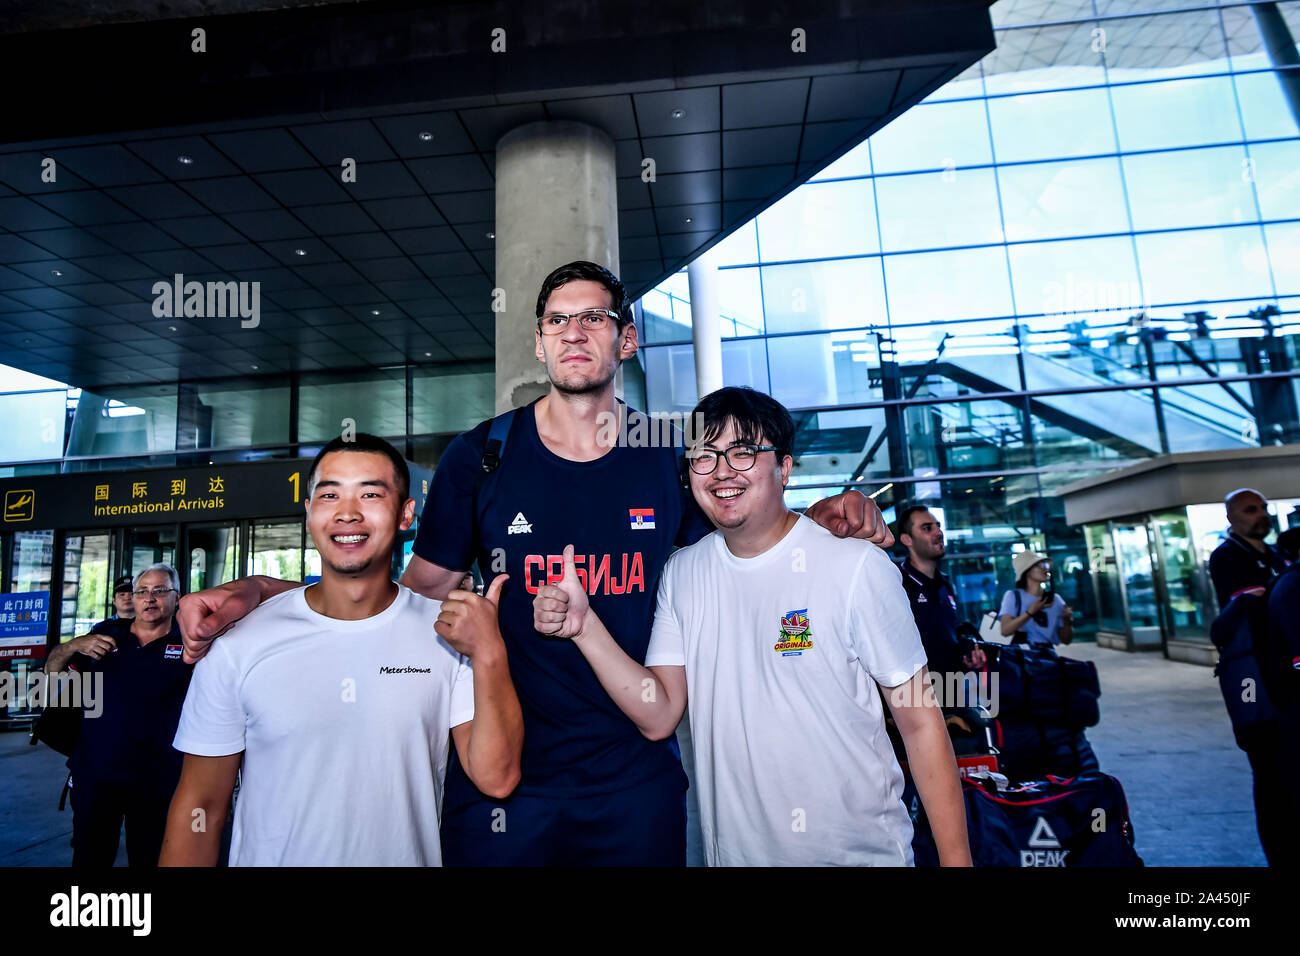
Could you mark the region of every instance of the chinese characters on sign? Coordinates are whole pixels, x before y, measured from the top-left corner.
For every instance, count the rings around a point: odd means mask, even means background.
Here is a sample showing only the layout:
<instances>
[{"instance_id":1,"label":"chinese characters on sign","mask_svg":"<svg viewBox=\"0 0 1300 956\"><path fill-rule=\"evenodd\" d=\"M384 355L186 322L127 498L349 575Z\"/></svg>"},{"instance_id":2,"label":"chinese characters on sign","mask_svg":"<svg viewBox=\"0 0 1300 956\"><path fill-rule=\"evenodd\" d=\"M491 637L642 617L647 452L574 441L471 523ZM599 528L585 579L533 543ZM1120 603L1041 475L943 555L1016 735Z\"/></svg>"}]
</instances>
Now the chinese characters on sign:
<instances>
[{"instance_id":1,"label":"chinese characters on sign","mask_svg":"<svg viewBox=\"0 0 1300 956\"><path fill-rule=\"evenodd\" d=\"M16 657L38 656L44 653L48 623L49 591L34 591L19 593L0 593L0 659Z\"/></svg>"},{"instance_id":2,"label":"chinese characters on sign","mask_svg":"<svg viewBox=\"0 0 1300 956\"><path fill-rule=\"evenodd\" d=\"M207 478L207 497L188 494L188 477L171 477L153 485L165 483L169 488L169 494L164 500L151 500L151 482L141 480L130 480L131 504L112 504L113 487L111 483L95 485L93 515L98 516L108 516L132 514L161 513L176 511L198 511L208 509L220 509L225 507L225 500L219 496L225 493L224 476L210 474ZM124 479L119 485L127 484Z\"/></svg>"}]
</instances>

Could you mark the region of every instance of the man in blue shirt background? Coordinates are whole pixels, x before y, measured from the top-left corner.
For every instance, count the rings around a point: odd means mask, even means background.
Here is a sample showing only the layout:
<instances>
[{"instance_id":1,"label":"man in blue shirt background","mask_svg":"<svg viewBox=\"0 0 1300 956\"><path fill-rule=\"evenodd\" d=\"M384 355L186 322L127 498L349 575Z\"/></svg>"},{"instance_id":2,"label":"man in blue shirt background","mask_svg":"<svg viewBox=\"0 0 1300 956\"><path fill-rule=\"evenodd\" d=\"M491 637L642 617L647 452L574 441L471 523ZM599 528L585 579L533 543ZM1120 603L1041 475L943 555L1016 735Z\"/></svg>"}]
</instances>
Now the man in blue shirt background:
<instances>
[{"instance_id":1,"label":"man in blue shirt background","mask_svg":"<svg viewBox=\"0 0 1300 956\"><path fill-rule=\"evenodd\" d=\"M1225 508L1230 527L1223 542L1210 555L1209 568L1220 611L1238 594L1249 591L1261 592L1274 576L1286 568L1285 560L1264 540L1272 530L1272 521L1264 496L1254 489L1238 489L1225 497Z\"/></svg>"},{"instance_id":2,"label":"man in blue shirt background","mask_svg":"<svg viewBox=\"0 0 1300 956\"><path fill-rule=\"evenodd\" d=\"M135 578L135 618L128 620L105 620L90 633L61 645L50 653L45 669L49 674L66 669L76 671L79 681L99 681L93 709L86 707L77 745L67 764L72 773L71 800L74 814L73 867L112 867L117 854L122 828L125 821L128 862L131 867L155 867L160 853L169 804L180 775L183 757L172 745L193 667L183 661L180 633L175 621L180 579L171 565L155 564Z\"/></svg>"},{"instance_id":3,"label":"man in blue shirt background","mask_svg":"<svg viewBox=\"0 0 1300 956\"><path fill-rule=\"evenodd\" d=\"M957 632L962 620L955 592L950 581L939 568L946 553L943 531L936 517L925 506L915 505L904 510L898 519L899 541L909 553L900 565L903 582L932 672L951 673L982 668L987 663L983 650L977 647L967 649Z\"/></svg>"}]
</instances>

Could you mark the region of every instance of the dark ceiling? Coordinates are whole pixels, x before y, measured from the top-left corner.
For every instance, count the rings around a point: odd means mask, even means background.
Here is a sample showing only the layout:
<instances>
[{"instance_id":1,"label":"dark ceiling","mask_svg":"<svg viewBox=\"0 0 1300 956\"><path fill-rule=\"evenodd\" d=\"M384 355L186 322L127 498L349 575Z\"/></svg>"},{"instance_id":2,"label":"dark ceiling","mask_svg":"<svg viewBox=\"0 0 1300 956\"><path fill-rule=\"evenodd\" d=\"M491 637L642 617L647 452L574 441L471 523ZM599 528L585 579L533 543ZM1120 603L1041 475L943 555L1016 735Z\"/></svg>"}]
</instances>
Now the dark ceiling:
<instances>
[{"instance_id":1,"label":"dark ceiling","mask_svg":"<svg viewBox=\"0 0 1300 956\"><path fill-rule=\"evenodd\" d=\"M549 118L582 120L606 130L616 141L622 276L637 297L993 48L985 2L857 4L800 3L800 15L755 13L742 3L666 4L643 39L613 41L633 4L567 4L593 13L574 37L494 4L364 5L0 36L0 78L11 97L0 143L0 362L82 387L491 358L493 349L494 148L499 136L521 123ZM236 319L154 318L152 285L178 273L188 280L261 282L261 327L239 330ZM202 65L148 51L187 40L195 23L206 26L210 47L228 51ZM78 78L14 99L55 58ZM483 40L478 50L441 34L420 46L431 21ZM512 52L493 55L487 48L492 22L505 23ZM809 53L790 54L790 24L806 25ZM339 181L343 157L357 160L356 183ZM642 158L655 158L657 181L641 182ZM42 160L57 162L57 182L42 181Z\"/></svg>"}]
</instances>

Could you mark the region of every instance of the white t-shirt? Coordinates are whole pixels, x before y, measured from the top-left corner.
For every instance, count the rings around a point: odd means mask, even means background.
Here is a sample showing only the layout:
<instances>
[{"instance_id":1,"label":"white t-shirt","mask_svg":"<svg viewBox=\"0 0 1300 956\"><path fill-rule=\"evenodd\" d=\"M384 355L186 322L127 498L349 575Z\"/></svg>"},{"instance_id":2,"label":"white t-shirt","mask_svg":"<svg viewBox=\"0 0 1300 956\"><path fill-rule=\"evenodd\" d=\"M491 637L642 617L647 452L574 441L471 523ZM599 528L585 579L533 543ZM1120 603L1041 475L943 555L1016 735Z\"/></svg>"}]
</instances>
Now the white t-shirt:
<instances>
[{"instance_id":1,"label":"white t-shirt","mask_svg":"<svg viewBox=\"0 0 1300 956\"><path fill-rule=\"evenodd\" d=\"M903 776L886 734L878 684L889 687L908 681L927 660L898 571L884 551L865 541L838 538L802 516L785 538L763 554L747 560L733 556L718 531L671 556L662 575L646 666L685 665L705 858L708 865L912 865L912 825L901 799Z\"/></svg>"},{"instance_id":2,"label":"white t-shirt","mask_svg":"<svg viewBox=\"0 0 1300 956\"><path fill-rule=\"evenodd\" d=\"M1040 625L1031 617L1022 628L1030 645L1040 647L1060 644L1060 626L1064 614L1065 602L1062 596L1056 593L1052 604L1046 608L1046 623ZM1024 589L1013 589L1005 592L998 616L1016 617L1028 611L1038 599Z\"/></svg>"},{"instance_id":3,"label":"white t-shirt","mask_svg":"<svg viewBox=\"0 0 1300 956\"><path fill-rule=\"evenodd\" d=\"M265 601L212 644L207 655L195 668L173 745L180 751L204 757L243 753L242 779L233 824L230 866L441 865L439 827L450 729L473 718L473 687L471 665L432 630L441 604L401 586L392 604L377 615L358 621L335 620L311 610L300 587Z\"/></svg>"}]
</instances>

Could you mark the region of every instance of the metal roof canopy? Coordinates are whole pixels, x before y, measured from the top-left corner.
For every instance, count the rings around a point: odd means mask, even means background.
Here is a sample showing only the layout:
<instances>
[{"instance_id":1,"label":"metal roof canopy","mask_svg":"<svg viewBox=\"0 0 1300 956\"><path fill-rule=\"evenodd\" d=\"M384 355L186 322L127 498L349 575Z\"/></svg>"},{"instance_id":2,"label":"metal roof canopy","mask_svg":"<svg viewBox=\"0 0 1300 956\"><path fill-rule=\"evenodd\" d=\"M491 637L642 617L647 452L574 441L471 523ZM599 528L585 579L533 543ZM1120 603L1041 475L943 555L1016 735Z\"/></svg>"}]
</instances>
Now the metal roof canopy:
<instances>
[{"instance_id":1,"label":"metal roof canopy","mask_svg":"<svg viewBox=\"0 0 1300 956\"><path fill-rule=\"evenodd\" d=\"M9 93L0 138L0 350L12 366L88 388L234 376L492 358L494 144L508 130L535 119L574 119L601 127L616 141L621 273L634 297L642 294L994 48L986 0L805 1L778 4L709 0L543 3L518 10L505 3L362 3L0 36L0 79ZM233 320L154 318L152 286L177 272L190 281L261 281L261 326L232 335ZM358 161L356 183L339 181L343 157ZM190 52L193 28L206 29L207 53ZM40 181L44 157L57 161L57 183ZM655 159L656 182L641 181L643 158ZM505 29L506 52L492 53L493 29ZM792 52L793 29L805 30L807 52Z\"/></svg>"},{"instance_id":2,"label":"metal roof canopy","mask_svg":"<svg viewBox=\"0 0 1300 956\"><path fill-rule=\"evenodd\" d=\"M1247 449L1234 449L1164 455L1098 476L1072 483L1060 489L1068 525L1077 525L1131 516L1194 504L1222 502L1228 493L1245 485L1257 488L1270 499L1300 497L1300 445L1282 445Z\"/></svg>"}]
</instances>

